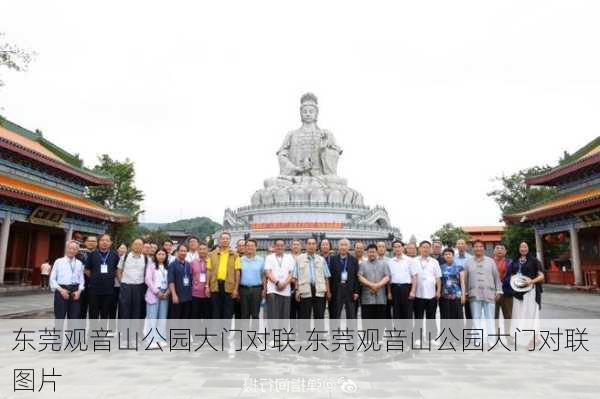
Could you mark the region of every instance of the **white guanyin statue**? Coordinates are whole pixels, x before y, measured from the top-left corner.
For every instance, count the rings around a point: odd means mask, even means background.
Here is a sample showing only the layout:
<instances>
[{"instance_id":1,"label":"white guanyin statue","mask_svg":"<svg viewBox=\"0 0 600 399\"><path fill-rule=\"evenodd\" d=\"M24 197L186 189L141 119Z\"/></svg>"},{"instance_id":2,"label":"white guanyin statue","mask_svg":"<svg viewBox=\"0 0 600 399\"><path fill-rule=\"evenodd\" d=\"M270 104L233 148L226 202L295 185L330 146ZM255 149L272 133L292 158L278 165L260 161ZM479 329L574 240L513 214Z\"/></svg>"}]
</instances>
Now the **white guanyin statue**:
<instances>
[{"instance_id":1,"label":"white guanyin statue","mask_svg":"<svg viewBox=\"0 0 600 399\"><path fill-rule=\"evenodd\" d=\"M347 206L363 206L363 197L357 192L349 188L346 179L337 176L338 161L342 151L331 132L320 128L317 124L319 110L317 96L308 92L301 97L300 104L301 127L288 133L277 153L280 169L279 177L269 179L264 182L265 188L254 194L252 198L252 205L270 205L274 203L296 202L325 203L342 203Z\"/></svg>"}]
</instances>

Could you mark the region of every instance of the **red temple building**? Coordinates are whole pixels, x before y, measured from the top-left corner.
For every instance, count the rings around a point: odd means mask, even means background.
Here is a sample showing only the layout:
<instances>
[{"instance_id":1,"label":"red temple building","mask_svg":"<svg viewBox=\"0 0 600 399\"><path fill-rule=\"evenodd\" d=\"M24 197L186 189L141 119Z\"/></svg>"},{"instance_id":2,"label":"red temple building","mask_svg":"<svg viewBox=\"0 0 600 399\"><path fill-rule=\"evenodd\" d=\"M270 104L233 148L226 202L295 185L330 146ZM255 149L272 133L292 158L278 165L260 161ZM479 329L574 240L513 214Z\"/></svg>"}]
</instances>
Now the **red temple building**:
<instances>
[{"instance_id":1,"label":"red temple building","mask_svg":"<svg viewBox=\"0 0 600 399\"><path fill-rule=\"evenodd\" d=\"M40 265L47 260L51 262L64 255L65 242L75 237L103 233L111 223L124 223L128 216L111 211L83 196L87 186L112 185L112 180L105 176L101 176L83 167L82 161L45 139L39 131L30 131L0 117L0 283L40 284Z\"/></svg>"},{"instance_id":2,"label":"red temple building","mask_svg":"<svg viewBox=\"0 0 600 399\"><path fill-rule=\"evenodd\" d=\"M600 137L598 137L569 157L560 165L542 174L525 180L527 185L544 186L555 186L559 193L553 198L526 211L505 216L506 222L528 224L534 226L537 256L544 264L547 271L545 280L550 283L567 284L590 287L598 287L600 271ZM554 259L543 259L544 245L550 245L555 242L569 242L569 248L566 254L567 261L558 267Z\"/></svg>"},{"instance_id":3,"label":"red temple building","mask_svg":"<svg viewBox=\"0 0 600 399\"><path fill-rule=\"evenodd\" d=\"M496 226L461 226L462 230L469 234L468 245L471 249L474 241L480 240L484 243L486 254L492 257L495 246L501 243L505 227L501 225Z\"/></svg>"}]
</instances>

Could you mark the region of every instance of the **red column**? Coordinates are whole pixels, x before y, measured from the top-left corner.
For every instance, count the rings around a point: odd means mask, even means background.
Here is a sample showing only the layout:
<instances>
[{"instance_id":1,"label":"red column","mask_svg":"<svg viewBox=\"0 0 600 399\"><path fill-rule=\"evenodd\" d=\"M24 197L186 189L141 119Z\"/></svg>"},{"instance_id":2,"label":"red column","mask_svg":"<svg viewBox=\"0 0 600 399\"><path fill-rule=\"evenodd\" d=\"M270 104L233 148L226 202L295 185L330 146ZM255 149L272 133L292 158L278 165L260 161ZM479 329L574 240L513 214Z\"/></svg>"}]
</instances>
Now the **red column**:
<instances>
[{"instance_id":1,"label":"red column","mask_svg":"<svg viewBox=\"0 0 600 399\"><path fill-rule=\"evenodd\" d=\"M50 236L49 231L45 230L35 230L32 246L32 250L28 267L31 272L31 285L40 285L40 271L41 264L47 260L49 256L50 242Z\"/></svg>"}]
</instances>

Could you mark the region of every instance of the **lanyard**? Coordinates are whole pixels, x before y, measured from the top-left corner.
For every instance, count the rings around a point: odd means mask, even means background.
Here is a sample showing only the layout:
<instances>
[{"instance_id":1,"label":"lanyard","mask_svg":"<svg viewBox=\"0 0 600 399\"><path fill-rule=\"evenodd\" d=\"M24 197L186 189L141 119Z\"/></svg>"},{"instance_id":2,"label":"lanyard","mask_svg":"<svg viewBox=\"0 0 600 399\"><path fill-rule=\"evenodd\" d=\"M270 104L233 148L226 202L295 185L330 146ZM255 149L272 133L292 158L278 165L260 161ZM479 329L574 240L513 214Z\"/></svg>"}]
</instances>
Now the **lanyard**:
<instances>
[{"instance_id":1,"label":"lanyard","mask_svg":"<svg viewBox=\"0 0 600 399\"><path fill-rule=\"evenodd\" d=\"M71 260L69 260L69 264L71 271L71 276L70 280L72 284L74 284L76 283L75 274L76 259L74 258Z\"/></svg>"},{"instance_id":2,"label":"lanyard","mask_svg":"<svg viewBox=\"0 0 600 399\"><path fill-rule=\"evenodd\" d=\"M522 268L525 263L526 263L526 259L524 262L521 257L519 260L519 263L518 274L522 274Z\"/></svg>"},{"instance_id":3,"label":"lanyard","mask_svg":"<svg viewBox=\"0 0 600 399\"><path fill-rule=\"evenodd\" d=\"M314 256L308 256L309 264L310 279L311 283L314 281L315 277L315 263Z\"/></svg>"},{"instance_id":4,"label":"lanyard","mask_svg":"<svg viewBox=\"0 0 600 399\"><path fill-rule=\"evenodd\" d=\"M345 258L341 258L341 262L343 262L342 265L342 272L346 272L347 270L347 265L348 259L346 256Z\"/></svg>"},{"instance_id":5,"label":"lanyard","mask_svg":"<svg viewBox=\"0 0 600 399\"><path fill-rule=\"evenodd\" d=\"M166 268L162 265L159 265L159 271L161 275L161 284L167 280L167 272Z\"/></svg>"},{"instance_id":6,"label":"lanyard","mask_svg":"<svg viewBox=\"0 0 600 399\"><path fill-rule=\"evenodd\" d=\"M110 256L110 251L107 251L106 256L103 256L101 251L98 251L100 257L102 261L102 264L107 264L108 257Z\"/></svg>"},{"instance_id":7,"label":"lanyard","mask_svg":"<svg viewBox=\"0 0 600 399\"><path fill-rule=\"evenodd\" d=\"M280 269L282 268L283 260L283 256L281 256L281 260L280 261L278 256L276 256L276 260L278 264L278 268Z\"/></svg>"}]
</instances>

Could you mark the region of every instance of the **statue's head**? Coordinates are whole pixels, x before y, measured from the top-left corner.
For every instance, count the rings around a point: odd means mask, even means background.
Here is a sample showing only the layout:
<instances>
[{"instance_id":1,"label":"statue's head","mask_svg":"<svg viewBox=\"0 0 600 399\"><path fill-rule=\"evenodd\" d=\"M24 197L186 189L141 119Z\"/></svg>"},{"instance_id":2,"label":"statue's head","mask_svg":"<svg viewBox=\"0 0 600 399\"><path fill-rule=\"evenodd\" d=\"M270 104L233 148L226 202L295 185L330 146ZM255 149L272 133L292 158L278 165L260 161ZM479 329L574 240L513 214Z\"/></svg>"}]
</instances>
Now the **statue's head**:
<instances>
[{"instance_id":1,"label":"statue's head","mask_svg":"<svg viewBox=\"0 0 600 399\"><path fill-rule=\"evenodd\" d=\"M301 101L300 111L302 122L307 123L317 122L318 112L318 102L317 98L314 94L310 93L305 93L301 98L300 103Z\"/></svg>"}]
</instances>

